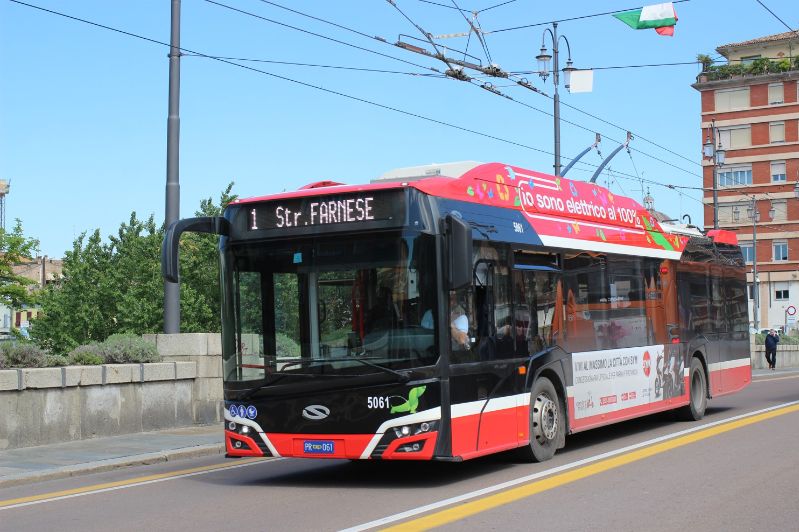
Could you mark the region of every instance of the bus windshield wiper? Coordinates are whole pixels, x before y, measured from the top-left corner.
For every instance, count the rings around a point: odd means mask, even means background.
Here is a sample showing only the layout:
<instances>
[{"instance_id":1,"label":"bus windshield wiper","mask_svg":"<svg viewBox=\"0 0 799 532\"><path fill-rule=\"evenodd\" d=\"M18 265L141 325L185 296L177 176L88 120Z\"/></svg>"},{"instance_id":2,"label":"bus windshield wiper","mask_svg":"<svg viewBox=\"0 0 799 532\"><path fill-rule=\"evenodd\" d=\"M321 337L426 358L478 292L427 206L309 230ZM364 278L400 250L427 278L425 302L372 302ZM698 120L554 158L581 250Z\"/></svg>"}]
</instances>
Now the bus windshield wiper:
<instances>
[{"instance_id":1,"label":"bus windshield wiper","mask_svg":"<svg viewBox=\"0 0 799 532\"><path fill-rule=\"evenodd\" d=\"M356 360L358 362L380 370L387 373L393 374L397 376L399 381L403 383L407 382L411 379L408 373L402 373L397 371L370 361L358 358L352 358L352 360Z\"/></svg>"},{"instance_id":2,"label":"bus windshield wiper","mask_svg":"<svg viewBox=\"0 0 799 532\"><path fill-rule=\"evenodd\" d=\"M354 361L377 369L383 372L395 375L399 381L404 383L409 381L410 377L408 374L399 372L395 370L367 360L355 357L346 357L342 358L335 358L315 359L324 362L345 362Z\"/></svg>"}]
</instances>

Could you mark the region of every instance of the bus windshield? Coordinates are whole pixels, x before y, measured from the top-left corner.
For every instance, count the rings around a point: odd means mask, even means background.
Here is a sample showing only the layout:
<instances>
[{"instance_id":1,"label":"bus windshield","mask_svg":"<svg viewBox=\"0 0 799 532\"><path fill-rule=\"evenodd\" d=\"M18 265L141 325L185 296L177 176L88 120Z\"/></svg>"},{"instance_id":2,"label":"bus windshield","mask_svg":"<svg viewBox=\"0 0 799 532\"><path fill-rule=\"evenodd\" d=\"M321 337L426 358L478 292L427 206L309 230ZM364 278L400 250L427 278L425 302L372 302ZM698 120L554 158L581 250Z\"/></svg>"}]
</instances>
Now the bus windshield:
<instances>
[{"instance_id":1,"label":"bus windshield","mask_svg":"<svg viewBox=\"0 0 799 532\"><path fill-rule=\"evenodd\" d=\"M235 341L235 348L227 347L224 354L224 373L226 381L245 381L268 378L275 374L286 375L330 377L384 372L401 374L397 371L436 364L438 355L434 345L436 294L434 237L422 234L383 233L377 237L328 237L232 246L225 251L224 284L234 305L231 320L225 320Z\"/></svg>"}]
</instances>

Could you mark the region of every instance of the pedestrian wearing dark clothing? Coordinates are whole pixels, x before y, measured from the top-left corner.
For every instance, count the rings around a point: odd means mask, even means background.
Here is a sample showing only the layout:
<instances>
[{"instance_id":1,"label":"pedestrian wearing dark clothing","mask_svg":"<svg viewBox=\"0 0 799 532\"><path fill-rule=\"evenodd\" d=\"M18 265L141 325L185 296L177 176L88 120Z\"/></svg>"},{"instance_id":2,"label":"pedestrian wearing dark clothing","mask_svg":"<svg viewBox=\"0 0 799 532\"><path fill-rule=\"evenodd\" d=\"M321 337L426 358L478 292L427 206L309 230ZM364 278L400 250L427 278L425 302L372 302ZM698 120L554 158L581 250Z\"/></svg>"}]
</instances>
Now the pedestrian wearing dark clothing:
<instances>
[{"instance_id":1,"label":"pedestrian wearing dark clothing","mask_svg":"<svg viewBox=\"0 0 799 532\"><path fill-rule=\"evenodd\" d=\"M774 370L776 366L776 355L777 345L779 342L779 337L775 330L772 328L766 336L765 341L765 356L770 369Z\"/></svg>"}]
</instances>

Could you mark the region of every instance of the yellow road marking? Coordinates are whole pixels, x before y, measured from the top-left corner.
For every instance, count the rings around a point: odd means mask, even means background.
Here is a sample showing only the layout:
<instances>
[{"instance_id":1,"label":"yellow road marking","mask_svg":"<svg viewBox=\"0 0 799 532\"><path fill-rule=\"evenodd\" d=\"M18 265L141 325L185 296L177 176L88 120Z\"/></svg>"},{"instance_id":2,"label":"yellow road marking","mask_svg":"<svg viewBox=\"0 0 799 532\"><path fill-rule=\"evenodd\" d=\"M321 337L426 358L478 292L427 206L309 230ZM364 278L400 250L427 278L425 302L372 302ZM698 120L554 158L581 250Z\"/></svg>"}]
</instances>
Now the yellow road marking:
<instances>
[{"instance_id":1,"label":"yellow road marking","mask_svg":"<svg viewBox=\"0 0 799 532\"><path fill-rule=\"evenodd\" d=\"M234 464L226 463L212 465L192 468L170 472L105 483L59 491L0 501L0 509L6 507L10 506L59 498L122 487L135 485L136 484L168 479L172 477L176 477L210 471L239 467L246 464L259 461L266 461L262 458L241 459Z\"/></svg>"},{"instance_id":2,"label":"yellow road marking","mask_svg":"<svg viewBox=\"0 0 799 532\"><path fill-rule=\"evenodd\" d=\"M561 486L686 445L756 423L790 413L799 411L799 405L793 405L747 418L716 426L612 458L515 488L422 517L401 523L382 530L387 531L410 531L427 530L447 524Z\"/></svg>"}]
</instances>

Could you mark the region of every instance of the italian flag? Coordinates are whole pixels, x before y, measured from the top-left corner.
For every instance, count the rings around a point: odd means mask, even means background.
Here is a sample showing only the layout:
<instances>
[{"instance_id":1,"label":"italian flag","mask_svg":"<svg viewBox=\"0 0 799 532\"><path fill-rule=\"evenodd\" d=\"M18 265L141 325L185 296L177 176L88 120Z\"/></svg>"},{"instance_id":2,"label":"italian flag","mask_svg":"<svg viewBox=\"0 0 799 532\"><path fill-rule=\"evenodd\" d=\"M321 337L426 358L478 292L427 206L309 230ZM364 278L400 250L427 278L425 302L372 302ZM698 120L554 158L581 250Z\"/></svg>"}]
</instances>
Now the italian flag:
<instances>
[{"instance_id":1,"label":"italian flag","mask_svg":"<svg viewBox=\"0 0 799 532\"><path fill-rule=\"evenodd\" d=\"M668 2L654 5L645 6L640 9L613 14L613 16L634 29L650 29L654 28L659 35L668 36L673 36L674 32L674 27L678 19L672 3Z\"/></svg>"}]
</instances>

